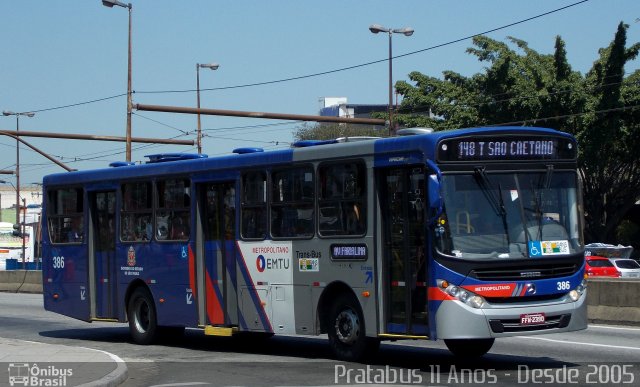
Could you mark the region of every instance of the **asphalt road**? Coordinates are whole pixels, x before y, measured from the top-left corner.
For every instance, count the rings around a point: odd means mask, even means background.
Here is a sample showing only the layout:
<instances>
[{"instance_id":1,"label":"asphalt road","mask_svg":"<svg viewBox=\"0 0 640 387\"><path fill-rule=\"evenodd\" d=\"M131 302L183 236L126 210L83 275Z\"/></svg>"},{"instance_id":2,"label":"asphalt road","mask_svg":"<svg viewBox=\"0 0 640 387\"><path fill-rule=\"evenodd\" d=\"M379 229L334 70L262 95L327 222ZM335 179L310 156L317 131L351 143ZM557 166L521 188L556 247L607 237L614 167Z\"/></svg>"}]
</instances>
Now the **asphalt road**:
<instances>
[{"instance_id":1,"label":"asphalt road","mask_svg":"<svg viewBox=\"0 0 640 387\"><path fill-rule=\"evenodd\" d=\"M410 341L383 344L379 353L367 364L337 362L331 359L325 337L277 337L261 340L248 340L208 337L199 330L188 330L181 339L150 346L141 346L130 343L126 324L87 323L44 311L41 295L0 293L0 337L92 348L110 352L126 361L130 378L122 386L196 386L200 385L305 386L364 384L443 385L559 385L638 385L640 381L640 328L593 325L583 332L499 339L489 354L478 360L459 360L452 356L442 342Z\"/></svg>"}]
</instances>

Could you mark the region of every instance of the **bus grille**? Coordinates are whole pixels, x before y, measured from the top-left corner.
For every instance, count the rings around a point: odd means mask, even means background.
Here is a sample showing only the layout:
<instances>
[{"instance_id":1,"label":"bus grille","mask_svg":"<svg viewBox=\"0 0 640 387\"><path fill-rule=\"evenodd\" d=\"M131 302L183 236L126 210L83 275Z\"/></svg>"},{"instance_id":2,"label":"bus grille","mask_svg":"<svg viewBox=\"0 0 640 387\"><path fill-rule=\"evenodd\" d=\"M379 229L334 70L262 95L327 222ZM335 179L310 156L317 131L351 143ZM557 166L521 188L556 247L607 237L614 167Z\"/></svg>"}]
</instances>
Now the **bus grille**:
<instances>
[{"instance_id":1,"label":"bus grille","mask_svg":"<svg viewBox=\"0 0 640 387\"><path fill-rule=\"evenodd\" d=\"M476 269L470 272L470 276L485 281L494 281L509 280L544 279L568 276L574 274L578 269L577 265L573 264L561 266L556 266L552 264L542 266L511 268L507 268L498 270L494 269Z\"/></svg>"},{"instance_id":2,"label":"bus grille","mask_svg":"<svg viewBox=\"0 0 640 387\"><path fill-rule=\"evenodd\" d=\"M528 303L535 302L539 303L544 302L558 301L558 302L562 301L566 294L565 293L561 294L556 294L542 295L519 297L485 297L486 301L491 304L510 304L521 303L525 302Z\"/></svg>"},{"instance_id":3,"label":"bus grille","mask_svg":"<svg viewBox=\"0 0 640 387\"><path fill-rule=\"evenodd\" d=\"M537 331L558 328L563 328L568 326L571 318L571 314L562 314L564 315L551 316L547 316L545 323L536 325L521 325L519 319L507 319L495 320L493 319L489 321L491 328L494 333L507 333L520 332Z\"/></svg>"}]
</instances>

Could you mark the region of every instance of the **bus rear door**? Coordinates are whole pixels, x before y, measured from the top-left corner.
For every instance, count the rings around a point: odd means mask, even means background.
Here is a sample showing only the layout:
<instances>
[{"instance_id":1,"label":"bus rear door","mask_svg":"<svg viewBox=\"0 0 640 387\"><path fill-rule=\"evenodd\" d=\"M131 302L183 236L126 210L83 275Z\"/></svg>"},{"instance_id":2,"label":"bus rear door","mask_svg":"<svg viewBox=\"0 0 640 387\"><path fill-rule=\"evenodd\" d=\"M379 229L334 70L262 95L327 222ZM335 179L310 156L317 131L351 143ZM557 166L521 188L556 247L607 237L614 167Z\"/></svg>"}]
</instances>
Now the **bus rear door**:
<instances>
[{"instance_id":1,"label":"bus rear door","mask_svg":"<svg viewBox=\"0 0 640 387\"><path fill-rule=\"evenodd\" d=\"M223 182L221 183L208 183L200 184L198 189L200 193L199 208L203 244L199 249L203 251L202 258L196 263L198 294L203 294L204 298L200 297L199 306L199 325L219 327L224 326L237 326L238 322L236 282L236 250L235 246L236 236L235 218L236 220L235 182Z\"/></svg>"},{"instance_id":2,"label":"bus rear door","mask_svg":"<svg viewBox=\"0 0 640 387\"><path fill-rule=\"evenodd\" d=\"M427 267L425 247L426 213L425 172L423 167L409 167L384 169L379 172L379 186L383 240L383 264L384 268L383 285L385 312L385 333L392 334L424 336L428 335L427 302Z\"/></svg>"},{"instance_id":3,"label":"bus rear door","mask_svg":"<svg viewBox=\"0 0 640 387\"><path fill-rule=\"evenodd\" d=\"M90 239L89 243L90 253L90 268L89 272L90 278L91 317L99 319L117 319L117 271L115 247L116 238L115 227L116 191L105 191L103 192L89 192L90 210Z\"/></svg>"}]
</instances>

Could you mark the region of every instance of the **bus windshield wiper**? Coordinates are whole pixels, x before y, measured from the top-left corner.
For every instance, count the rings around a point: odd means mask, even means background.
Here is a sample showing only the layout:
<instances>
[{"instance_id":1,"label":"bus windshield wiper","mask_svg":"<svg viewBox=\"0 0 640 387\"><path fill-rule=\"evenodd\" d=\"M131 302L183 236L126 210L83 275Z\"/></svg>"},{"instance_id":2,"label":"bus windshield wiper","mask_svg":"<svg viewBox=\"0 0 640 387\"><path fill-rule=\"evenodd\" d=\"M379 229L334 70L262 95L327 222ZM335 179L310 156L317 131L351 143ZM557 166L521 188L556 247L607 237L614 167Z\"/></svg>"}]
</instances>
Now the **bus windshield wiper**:
<instances>
[{"instance_id":1,"label":"bus windshield wiper","mask_svg":"<svg viewBox=\"0 0 640 387\"><path fill-rule=\"evenodd\" d=\"M507 244L510 244L506 215L506 211L502 194L501 186L499 183L497 189L498 197L496 198L494 193L496 190L491 187L491 183L487 175L484 167L476 167L474 170L474 176L478 185L481 189L484 195L494 211L499 217L500 215L503 225L505 234L507 238Z\"/></svg>"},{"instance_id":2,"label":"bus windshield wiper","mask_svg":"<svg viewBox=\"0 0 640 387\"><path fill-rule=\"evenodd\" d=\"M500 198L496 198L495 191L491 186L490 180L486 174L484 167L476 167L474 171L474 176L478 185L494 211L498 216L502 216L506 212L504 207L504 203L499 191L498 193Z\"/></svg>"},{"instance_id":3,"label":"bus windshield wiper","mask_svg":"<svg viewBox=\"0 0 640 387\"><path fill-rule=\"evenodd\" d=\"M553 165L547 165L547 169L543 180L541 177L537 190L533 190L533 183L532 186L532 196L534 200L535 209L534 207L535 214L538 218L538 239L543 240L542 234L543 230L542 223L543 218L542 203L542 198L543 194L549 190L551 186L551 181L553 174Z\"/></svg>"}]
</instances>

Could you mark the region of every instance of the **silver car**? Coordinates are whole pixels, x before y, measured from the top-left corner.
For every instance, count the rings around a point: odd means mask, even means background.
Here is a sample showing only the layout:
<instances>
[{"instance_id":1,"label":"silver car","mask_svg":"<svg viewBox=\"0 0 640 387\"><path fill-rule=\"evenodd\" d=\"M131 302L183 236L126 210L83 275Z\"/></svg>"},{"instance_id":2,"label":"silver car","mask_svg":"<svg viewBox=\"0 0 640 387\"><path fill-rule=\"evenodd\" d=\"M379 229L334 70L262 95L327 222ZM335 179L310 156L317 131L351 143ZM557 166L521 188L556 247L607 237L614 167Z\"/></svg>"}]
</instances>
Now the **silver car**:
<instances>
[{"instance_id":1,"label":"silver car","mask_svg":"<svg viewBox=\"0 0 640 387\"><path fill-rule=\"evenodd\" d=\"M618 270L621 274L621 278L640 278L640 264L636 261L632 259L624 258L618 258L614 259L610 259L610 260Z\"/></svg>"}]
</instances>

